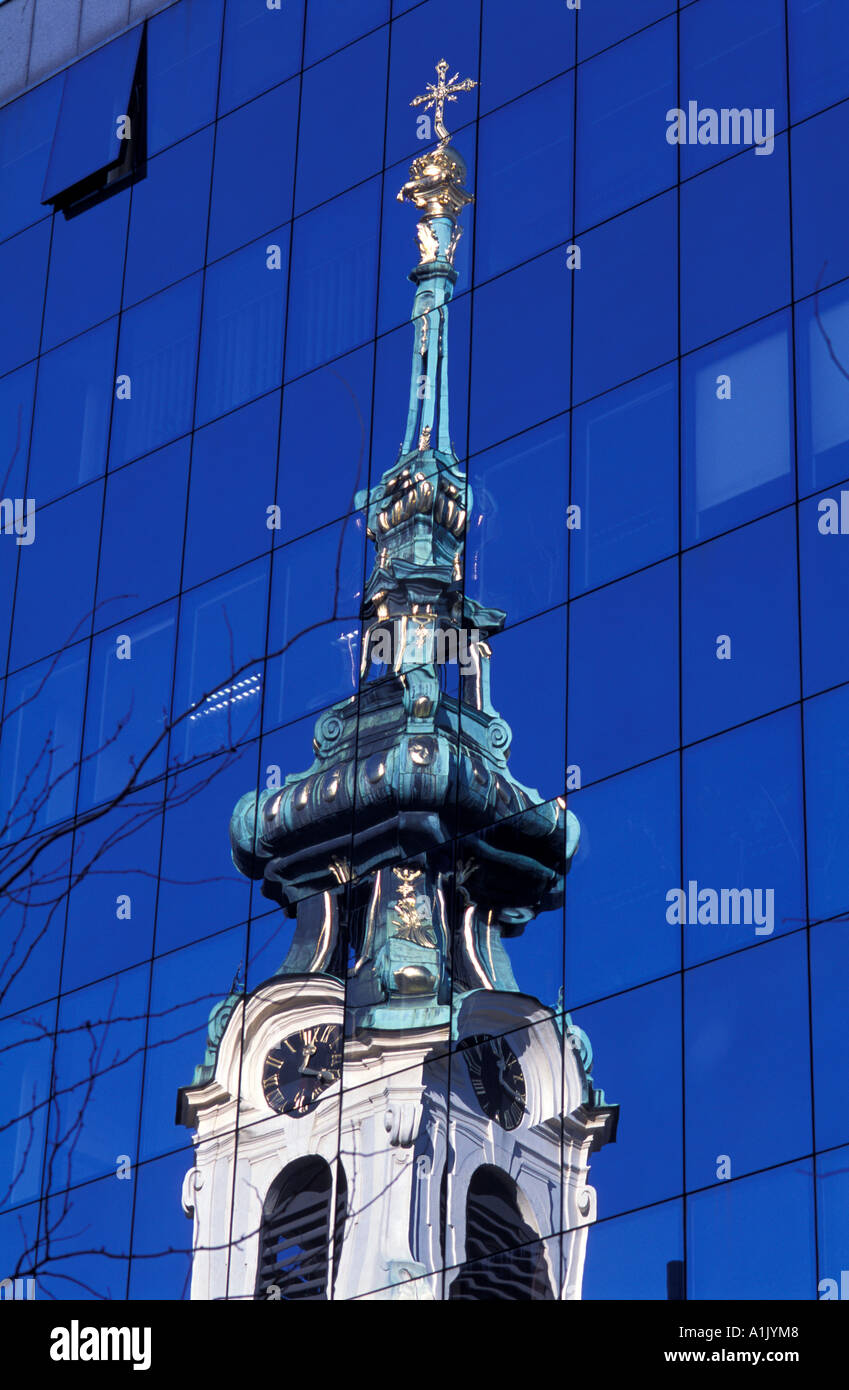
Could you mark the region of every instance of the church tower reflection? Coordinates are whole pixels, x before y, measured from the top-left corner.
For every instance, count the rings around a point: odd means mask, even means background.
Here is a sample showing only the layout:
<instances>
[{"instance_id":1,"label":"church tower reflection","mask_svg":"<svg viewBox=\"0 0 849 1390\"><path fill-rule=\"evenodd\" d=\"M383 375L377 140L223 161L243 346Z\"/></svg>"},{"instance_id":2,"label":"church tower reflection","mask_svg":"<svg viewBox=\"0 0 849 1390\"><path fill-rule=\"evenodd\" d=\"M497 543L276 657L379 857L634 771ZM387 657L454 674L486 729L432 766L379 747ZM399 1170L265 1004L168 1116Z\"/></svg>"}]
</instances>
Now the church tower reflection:
<instances>
[{"instance_id":1,"label":"church tower reflection","mask_svg":"<svg viewBox=\"0 0 849 1390\"><path fill-rule=\"evenodd\" d=\"M439 61L434 82L410 104L431 112L438 145L415 159L398 198L416 206L419 259L413 270L413 351L405 432L398 457L358 502L376 555L364 591L359 694L326 710L316 722L311 767L239 799L231 821L232 858L296 923L290 950L274 976L247 994L235 989L211 1014L206 1059L180 1097L180 1119L195 1130L196 1163L184 1183L184 1205L194 1222L192 1298L579 1299L588 1228L596 1216L596 1194L587 1181L590 1153L615 1137L617 1111L593 1085L591 1044L567 1016L520 990L504 942L563 906L566 879L580 829L563 796L547 801L515 778L508 765L512 735L491 697L492 638L507 615L465 596L463 554L474 499L449 431L448 311L458 276L454 264L468 192L466 166L445 125L445 105L477 86Z\"/></svg>"}]
</instances>

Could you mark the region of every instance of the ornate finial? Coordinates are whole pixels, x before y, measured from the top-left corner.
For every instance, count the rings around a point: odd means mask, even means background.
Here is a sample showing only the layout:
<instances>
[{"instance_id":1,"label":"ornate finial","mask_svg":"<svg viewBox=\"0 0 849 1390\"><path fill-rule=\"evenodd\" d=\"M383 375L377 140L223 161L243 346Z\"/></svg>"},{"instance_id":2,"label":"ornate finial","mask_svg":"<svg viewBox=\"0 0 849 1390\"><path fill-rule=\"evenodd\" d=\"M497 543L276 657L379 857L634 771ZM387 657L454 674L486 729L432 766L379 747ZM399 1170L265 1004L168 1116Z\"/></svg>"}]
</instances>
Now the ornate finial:
<instances>
[{"instance_id":1,"label":"ornate finial","mask_svg":"<svg viewBox=\"0 0 849 1390\"><path fill-rule=\"evenodd\" d=\"M450 137L449 133L443 123L444 107L446 101L456 101L458 93L472 90L479 84L473 79L460 80L458 71L446 82L445 78L449 67L448 61L442 59L436 64L437 84L427 84L426 92L413 99L409 104L414 107L424 104L425 110L435 107L434 124L435 131L440 138L440 147L446 145Z\"/></svg>"},{"instance_id":2,"label":"ornate finial","mask_svg":"<svg viewBox=\"0 0 849 1390\"><path fill-rule=\"evenodd\" d=\"M457 73L446 81L449 63L443 59L436 64L437 83L427 85L427 92L412 99L411 106L424 105L425 109L435 108L434 123L439 142L436 148L414 159L410 171L411 177L397 195L399 201L409 200L430 217L450 218L454 222L464 206L474 200L464 189L467 173L463 158L449 143L450 135L443 122L445 101L456 101L458 92L471 90L479 84L471 79L459 80ZM452 265L460 229L445 227L439 229L423 220L418 227L421 266L441 259Z\"/></svg>"}]
</instances>

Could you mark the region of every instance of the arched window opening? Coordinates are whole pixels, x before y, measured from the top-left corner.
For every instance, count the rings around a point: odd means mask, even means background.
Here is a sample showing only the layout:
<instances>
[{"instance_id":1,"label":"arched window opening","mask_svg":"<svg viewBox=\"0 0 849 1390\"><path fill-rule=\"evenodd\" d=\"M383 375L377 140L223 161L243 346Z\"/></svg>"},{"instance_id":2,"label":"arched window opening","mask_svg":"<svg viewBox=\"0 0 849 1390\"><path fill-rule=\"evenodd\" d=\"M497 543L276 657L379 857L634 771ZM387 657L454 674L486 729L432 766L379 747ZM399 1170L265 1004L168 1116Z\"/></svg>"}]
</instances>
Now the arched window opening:
<instances>
[{"instance_id":1,"label":"arched window opening","mask_svg":"<svg viewBox=\"0 0 849 1390\"><path fill-rule=\"evenodd\" d=\"M320 1157L298 1159L287 1166L271 1186L263 1209L255 1298L263 1300L278 1297L282 1300L324 1300L328 1299L330 1227L333 1182L330 1166ZM347 1204L347 1183L340 1163L337 1168L333 1263L331 1290L337 1276Z\"/></svg>"},{"instance_id":2,"label":"arched window opening","mask_svg":"<svg viewBox=\"0 0 849 1390\"><path fill-rule=\"evenodd\" d=\"M486 1164L475 1171L469 1184L466 1207L466 1260L450 1287L448 1300L554 1300L540 1234L525 1219L520 1210L518 1189L514 1180L497 1168Z\"/></svg>"}]
</instances>

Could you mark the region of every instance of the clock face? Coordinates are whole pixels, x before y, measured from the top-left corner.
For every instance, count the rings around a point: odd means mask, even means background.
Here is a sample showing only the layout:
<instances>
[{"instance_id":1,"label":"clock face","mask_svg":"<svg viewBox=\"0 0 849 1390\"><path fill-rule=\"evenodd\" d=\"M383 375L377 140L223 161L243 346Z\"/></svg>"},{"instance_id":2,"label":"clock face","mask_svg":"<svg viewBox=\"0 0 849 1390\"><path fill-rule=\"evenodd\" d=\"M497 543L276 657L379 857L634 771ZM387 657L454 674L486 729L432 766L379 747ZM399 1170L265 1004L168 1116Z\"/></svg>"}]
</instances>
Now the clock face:
<instances>
[{"instance_id":1,"label":"clock face","mask_svg":"<svg viewBox=\"0 0 849 1390\"><path fill-rule=\"evenodd\" d=\"M264 1066L262 1087L267 1103L277 1112L297 1116L305 1115L315 1108L323 1092L340 1078L344 1032L339 1024L327 1023L315 1027L305 1028L282 1039L278 1046L269 1053Z\"/></svg>"},{"instance_id":2,"label":"clock face","mask_svg":"<svg viewBox=\"0 0 849 1390\"><path fill-rule=\"evenodd\" d=\"M526 1088L524 1076L517 1057L504 1038L476 1035L463 1040L462 1049L472 1086L484 1114L508 1130L513 1129L521 1122L526 1106Z\"/></svg>"}]
</instances>

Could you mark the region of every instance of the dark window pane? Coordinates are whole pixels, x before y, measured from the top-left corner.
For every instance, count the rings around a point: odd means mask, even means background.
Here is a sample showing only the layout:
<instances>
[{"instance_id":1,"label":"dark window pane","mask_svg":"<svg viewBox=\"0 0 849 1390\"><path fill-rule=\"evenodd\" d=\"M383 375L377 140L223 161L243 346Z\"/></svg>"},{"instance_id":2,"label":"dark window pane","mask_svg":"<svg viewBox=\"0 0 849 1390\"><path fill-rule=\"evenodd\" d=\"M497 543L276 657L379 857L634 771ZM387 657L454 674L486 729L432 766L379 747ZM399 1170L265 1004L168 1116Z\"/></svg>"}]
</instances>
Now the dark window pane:
<instances>
[{"instance_id":1,"label":"dark window pane","mask_svg":"<svg viewBox=\"0 0 849 1390\"><path fill-rule=\"evenodd\" d=\"M490 639L492 651L492 703L512 729L511 772L524 786L536 789L543 799L562 796L565 786L566 619L564 606L511 627ZM545 679L537 682L529 699L529 672L540 667L544 663Z\"/></svg>"},{"instance_id":2,"label":"dark window pane","mask_svg":"<svg viewBox=\"0 0 849 1390\"><path fill-rule=\"evenodd\" d=\"M489 0L483 12L483 36L480 110L486 111L545 81L573 65L575 58L576 11L555 0L525 9L518 24L514 0Z\"/></svg>"},{"instance_id":3,"label":"dark window pane","mask_svg":"<svg viewBox=\"0 0 849 1390\"><path fill-rule=\"evenodd\" d=\"M109 475L107 481L98 582L97 628L108 626L174 596L179 588L182 553L189 452L189 439L184 439Z\"/></svg>"},{"instance_id":4,"label":"dark window pane","mask_svg":"<svg viewBox=\"0 0 849 1390\"><path fill-rule=\"evenodd\" d=\"M638 988L573 1013L573 1022L587 1033L592 1043L596 1081L603 1084L607 1103L618 1103L628 1120L618 1126L615 1144L608 1144L593 1160L593 1182L600 1192L605 1216L680 1194L683 1181L683 1148L680 1105L681 1085L681 979L677 977ZM654 1069L653 1085L645 1087L644 1049L653 1057ZM655 1143L655 1162L642 1164L639 1155L651 1141Z\"/></svg>"},{"instance_id":5,"label":"dark window pane","mask_svg":"<svg viewBox=\"0 0 849 1390\"><path fill-rule=\"evenodd\" d=\"M307 26L304 62L310 64L350 42L354 38L375 28L387 21L390 16L390 0L359 0L355 7L346 0L311 0L307 14Z\"/></svg>"},{"instance_id":6,"label":"dark window pane","mask_svg":"<svg viewBox=\"0 0 849 1390\"><path fill-rule=\"evenodd\" d=\"M35 370L33 363L0 379L0 497L22 497L24 490L24 482L27 471L27 456L31 425Z\"/></svg>"},{"instance_id":7,"label":"dark window pane","mask_svg":"<svg viewBox=\"0 0 849 1390\"><path fill-rule=\"evenodd\" d=\"M380 183L375 179L294 222L286 362L286 379L296 376L363 343L373 333Z\"/></svg>"},{"instance_id":8,"label":"dark window pane","mask_svg":"<svg viewBox=\"0 0 849 1390\"><path fill-rule=\"evenodd\" d=\"M722 1154L729 1156L731 1179L753 1170L783 1162L808 1151L811 1143L810 1074L807 1017L807 976L804 933L797 934L692 970L685 977L686 1118L687 1178L690 1189L716 1183ZM744 1095L738 1085L740 1059L746 1057L747 1084ZM793 1039L790 1047L764 1046L764 1039ZM726 1192L738 1185L729 1181Z\"/></svg>"},{"instance_id":9,"label":"dark window pane","mask_svg":"<svg viewBox=\"0 0 849 1390\"><path fill-rule=\"evenodd\" d=\"M281 529L274 539L285 542L353 511L355 492L368 483L369 431L372 384L372 350L371 345L287 385L284 394L280 450L278 500L282 508Z\"/></svg>"},{"instance_id":10,"label":"dark window pane","mask_svg":"<svg viewBox=\"0 0 849 1390\"><path fill-rule=\"evenodd\" d=\"M192 418L201 278L197 275L129 310L122 317L119 344L116 395L111 429L110 465L114 467L150 451L189 430Z\"/></svg>"},{"instance_id":11,"label":"dark window pane","mask_svg":"<svg viewBox=\"0 0 849 1390\"><path fill-rule=\"evenodd\" d=\"M126 1287L132 1208L131 1182L117 1182L109 1177L74 1187L70 1192L57 1192L44 1201L43 1217L53 1231L67 1228L85 1230L97 1248L111 1248L116 1258L107 1260L78 1242L66 1251L67 1259L48 1260L41 1267L40 1287L45 1298L61 1299L68 1288L85 1288L87 1297L106 1300L121 1297ZM54 1174L67 1167L69 1140L59 1148L54 1161ZM127 1115L138 1102L137 1073L133 1077L132 1101L121 1109L121 1124L128 1124ZM76 1076L78 1087L72 1094L78 1098L82 1087L79 1066L80 1050L69 1064L69 1071ZM61 1126L73 1125L72 1112L67 1104L62 1111ZM57 1137L57 1121L54 1117L51 1126L48 1153ZM109 1087L104 1087L104 1094L99 1099L103 1109L108 1110ZM115 1133L105 1127L109 1144L115 1144ZM87 1131L84 1143L89 1144L93 1138Z\"/></svg>"},{"instance_id":12,"label":"dark window pane","mask_svg":"<svg viewBox=\"0 0 849 1390\"><path fill-rule=\"evenodd\" d=\"M154 154L214 119L218 78L221 21L224 0L185 0L152 17L148 24L147 53L148 151Z\"/></svg>"},{"instance_id":13,"label":"dark window pane","mask_svg":"<svg viewBox=\"0 0 849 1390\"><path fill-rule=\"evenodd\" d=\"M80 805L85 808L116 796L126 788L137 769L141 784L161 775L165 766L167 740L160 740L167 721L170 704L175 637L176 603L152 610L100 634L93 640L88 692L83 767L81 771Z\"/></svg>"},{"instance_id":14,"label":"dark window pane","mask_svg":"<svg viewBox=\"0 0 849 1390\"><path fill-rule=\"evenodd\" d=\"M179 644L173 715L178 722L171 739L171 761L184 763L193 757L231 747L244 738L259 735L262 681L262 658L266 627L269 560L265 558L182 595Z\"/></svg>"},{"instance_id":15,"label":"dark window pane","mask_svg":"<svg viewBox=\"0 0 849 1390\"><path fill-rule=\"evenodd\" d=\"M0 624L8 634L13 608L15 582L18 560L18 548L16 544L6 542L0 549ZM0 657L0 664L5 672L6 660L5 653ZM18 514L26 526L26 511Z\"/></svg>"},{"instance_id":16,"label":"dark window pane","mask_svg":"<svg viewBox=\"0 0 849 1390\"><path fill-rule=\"evenodd\" d=\"M791 111L793 122L797 121L838 101L849 95L849 11L842 0L789 0Z\"/></svg>"},{"instance_id":17,"label":"dark window pane","mask_svg":"<svg viewBox=\"0 0 849 1390\"><path fill-rule=\"evenodd\" d=\"M665 111L676 103L676 23L671 18L586 63L579 69L576 222L579 230L587 228L675 183L677 170L676 149L663 138Z\"/></svg>"},{"instance_id":18,"label":"dark window pane","mask_svg":"<svg viewBox=\"0 0 849 1390\"><path fill-rule=\"evenodd\" d=\"M44 202L55 200L57 196L89 177L118 163L124 153L124 140L119 133L119 118L128 114L132 87L144 26L138 26L69 67L66 74L62 101L42 196Z\"/></svg>"},{"instance_id":19,"label":"dark window pane","mask_svg":"<svg viewBox=\"0 0 849 1390\"><path fill-rule=\"evenodd\" d=\"M773 154L764 157L749 149L681 186L681 297L682 339L685 352L785 305L790 299L789 215L787 173L787 138L777 137Z\"/></svg>"},{"instance_id":20,"label":"dark window pane","mask_svg":"<svg viewBox=\"0 0 849 1390\"><path fill-rule=\"evenodd\" d=\"M570 637L569 741L570 761L581 765L583 781L591 781L668 751L678 742L678 640L677 563L666 562L573 602Z\"/></svg>"},{"instance_id":21,"label":"dark window pane","mask_svg":"<svg viewBox=\"0 0 849 1390\"><path fill-rule=\"evenodd\" d=\"M682 661L684 738L688 742L784 705L799 697L798 638L795 518L792 508L689 551L682 565L683 641Z\"/></svg>"},{"instance_id":22,"label":"dark window pane","mask_svg":"<svg viewBox=\"0 0 849 1390\"><path fill-rule=\"evenodd\" d=\"M381 169L386 104L383 84L387 61L388 31L385 27L304 72L298 135L298 156L296 190L296 213L301 212L360 182ZM354 108L356 112L357 139L347 144L345 158L339 159L339 132L344 129Z\"/></svg>"},{"instance_id":23,"label":"dark window pane","mask_svg":"<svg viewBox=\"0 0 849 1390\"><path fill-rule=\"evenodd\" d=\"M140 1160L180 1148L183 1174L192 1155L188 1132L183 1138L173 1119L176 1089L187 1084L200 1058L209 1011L224 997L245 953L246 935L244 928L219 933L197 946L163 955L154 961L150 1003L150 1019L139 1146ZM183 899L173 899L174 887L163 883L157 923L157 951L167 951L171 933L182 928L184 940L188 923L180 921L180 910L203 895L205 902L215 898L206 888L221 892L221 883L181 888ZM168 868L172 876L184 879L197 876L185 870L185 839ZM147 1237L142 1249L164 1250L159 1229L155 1243ZM192 812L195 818L207 802L199 797ZM151 1211L142 1226L149 1227L155 1216ZM149 1266L160 1266L159 1259L139 1262ZM175 834L184 829L186 822L181 827L173 817ZM210 840L214 838L213 819L208 822ZM220 867L210 868L210 874L220 873ZM229 790L214 782L217 791ZM186 980L193 982L187 993ZM166 855L168 847L168 832L166 828ZM146 1163L138 1172L148 1171Z\"/></svg>"},{"instance_id":24,"label":"dark window pane","mask_svg":"<svg viewBox=\"0 0 849 1390\"><path fill-rule=\"evenodd\" d=\"M480 122L475 213L475 274L478 282L568 239L571 234L574 78L571 74L549 83ZM511 200L510 233L505 236L503 197L508 188L520 195ZM460 141L470 170L469 183L474 187L473 140ZM472 240L471 219L465 214L466 236ZM557 277L563 274L558 264Z\"/></svg>"},{"instance_id":25,"label":"dark window pane","mask_svg":"<svg viewBox=\"0 0 849 1390\"><path fill-rule=\"evenodd\" d=\"M38 352L44 294L44 283L50 234L50 224L46 221L0 245L0 281L3 287L3 332L0 338L0 375L33 358Z\"/></svg>"},{"instance_id":26,"label":"dark window pane","mask_svg":"<svg viewBox=\"0 0 849 1390\"><path fill-rule=\"evenodd\" d=\"M269 729L357 692L359 672L359 613L362 595L364 520L359 514L275 549L271 608L269 650L281 653L269 660L264 727ZM339 569L339 588L336 592L336 565Z\"/></svg>"},{"instance_id":27,"label":"dark window pane","mask_svg":"<svg viewBox=\"0 0 849 1390\"><path fill-rule=\"evenodd\" d=\"M4 1051L8 1061L14 1060L14 1065L4 1065L0 1094L4 1124L0 1137L0 1161L8 1178L4 1186L4 1206L35 1201L36 1208L41 1189L42 1163L49 1091L51 1038L53 1024L47 1021L48 1009L4 1020ZM13 1233L9 1230L3 1236L7 1262L12 1245L4 1242Z\"/></svg>"},{"instance_id":28,"label":"dark window pane","mask_svg":"<svg viewBox=\"0 0 849 1390\"><path fill-rule=\"evenodd\" d=\"M570 531L572 593L577 593L620 577L672 552L677 548L678 437L677 374L675 368L664 368L578 408L573 414L571 503L580 507L580 526Z\"/></svg>"},{"instance_id":29,"label":"dark window pane","mask_svg":"<svg viewBox=\"0 0 849 1390\"><path fill-rule=\"evenodd\" d=\"M814 1084L817 1142L822 1148L846 1142L849 1137L849 1056L845 1047L846 1012L844 983L849 976L849 935L846 918L842 917L834 922L819 924L811 933L811 974L813 1026Z\"/></svg>"},{"instance_id":30,"label":"dark window pane","mask_svg":"<svg viewBox=\"0 0 849 1390\"><path fill-rule=\"evenodd\" d=\"M564 411L569 405L570 338L563 326L568 323L571 300L571 274L564 268L562 251L555 251L528 263L474 292L472 400L470 426L471 449L476 451L519 432L531 424ZM505 353L503 330L507 323L524 348L520 354Z\"/></svg>"},{"instance_id":31,"label":"dark window pane","mask_svg":"<svg viewBox=\"0 0 849 1390\"><path fill-rule=\"evenodd\" d=\"M212 131L208 130L182 142L174 148L148 162L146 176L133 190L124 290L124 305L148 296L197 269L203 264L207 223L208 194L212 155Z\"/></svg>"},{"instance_id":32,"label":"dark window pane","mask_svg":"<svg viewBox=\"0 0 849 1390\"><path fill-rule=\"evenodd\" d=\"M82 641L55 661L38 663L8 680L0 752L0 817L5 824L7 815L10 839L34 831L72 814L75 798L89 644Z\"/></svg>"},{"instance_id":33,"label":"dark window pane","mask_svg":"<svg viewBox=\"0 0 849 1390\"><path fill-rule=\"evenodd\" d=\"M44 83L9 104L0 111L0 240L43 217L49 210L42 205L41 195L62 92L63 77L59 76Z\"/></svg>"},{"instance_id":34,"label":"dark window pane","mask_svg":"<svg viewBox=\"0 0 849 1390\"><path fill-rule=\"evenodd\" d=\"M281 383L283 353L286 281L289 252L289 228L285 227L270 231L267 237L208 267L204 289L204 307L201 340L196 421L200 425Z\"/></svg>"},{"instance_id":35,"label":"dark window pane","mask_svg":"<svg viewBox=\"0 0 849 1390\"><path fill-rule=\"evenodd\" d=\"M300 64L304 5L303 0L285 0L279 9L271 9L255 0L227 0L224 30L220 99L220 112L226 112L279 83L296 72Z\"/></svg>"},{"instance_id":36,"label":"dark window pane","mask_svg":"<svg viewBox=\"0 0 849 1390\"><path fill-rule=\"evenodd\" d=\"M173 1291L174 1296L190 1285L192 1254L185 1244L170 1255L166 1253L173 1230L173 1193L180 1189L191 1157L185 1147L181 1147L161 1158L146 1162L136 1169L136 1194L137 1210L145 1212L145 1220L135 1225L132 1244L133 1256L130 1265L129 1299L161 1299L165 1290ZM188 1058L187 1069L182 1075L191 1075L194 1062ZM172 1144L179 1143L178 1130L174 1128ZM161 1092L166 1095L167 1080Z\"/></svg>"},{"instance_id":37,"label":"dark window pane","mask_svg":"<svg viewBox=\"0 0 849 1390\"><path fill-rule=\"evenodd\" d=\"M568 803L581 825L581 836L566 886L566 1004L569 1008L677 970L680 962L680 940L664 918L665 893L678 878L680 833L678 755L674 755L568 795Z\"/></svg>"},{"instance_id":38,"label":"dark window pane","mask_svg":"<svg viewBox=\"0 0 849 1390\"><path fill-rule=\"evenodd\" d=\"M674 196L669 193L617 218L581 238L582 263L580 271L568 271L565 252L560 253L564 276L575 275L574 400L580 402L673 358L677 349L677 286L668 269L676 260L676 209ZM653 248L647 257L645 247Z\"/></svg>"},{"instance_id":39,"label":"dark window pane","mask_svg":"<svg viewBox=\"0 0 849 1390\"><path fill-rule=\"evenodd\" d=\"M0 977L0 1009L3 1013L24 1007L31 1008L34 1002L54 997L59 989L69 857L67 843L60 838L39 855L39 871L31 883L20 884L14 902L9 896L4 916L4 932L9 943ZM25 822L39 835L47 825L64 815L54 782L52 805L48 807L48 797L25 795L20 798L20 809L24 810L26 821L20 820L11 829L12 835L19 834ZM72 806L75 787L73 772L59 784L70 787L66 793ZM39 820L30 821L29 814L33 800L38 800ZM2 771L4 780L11 762L3 752ZM16 1079L16 1068L5 1066L3 1076ZM49 728L39 729L40 747ZM57 773L58 777L74 761L70 758ZM67 686L59 695L71 696L71 689ZM79 737L78 722L74 727L75 737ZM32 1095L33 1081L31 1077L28 1091ZM82 703L81 685L77 696ZM51 887L44 891L45 879ZM7 808L3 805L4 820Z\"/></svg>"},{"instance_id":40,"label":"dark window pane","mask_svg":"<svg viewBox=\"0 0 849 1390\"><path fill-rule=\"evenodd\" d=\"M827 285L849 275L849 255L843 231L849 218L849 174L841 161L833 161L832 152L849 144L849 103L844 103L795 129L792 134L792 161L794 185L793 230L794 244L795 290L798 297L813 293L819 285Z\"/></svg>"},{"instance_id":41,"label":"dark window pane","mask_svg":"<svg viewBox=\"0 0 849 1390\"><path fill-rule=\"evenodd\" d=\"M738 1183L731 1181L687 1199L688 1299L747 1300L751 1299L776 1300L810 1299L814 1296L815 1266L812 1169L810 1163L794 1165L749 1177Z\"/></svg>"},{"instance_id":42,"label":"dark window pane","mask_svg":"<svg viewBox=\"0 0 849 1390\"><path fill-rule=\"evenodd\" d=\"M290 218L292 205L291 189L298 107L298 83L289 82L233 113L217 125L208 253L211 260L267 232ZM273 148L273 165L269 166L269 152ZM273 21L276 12L267 12Z\"/></svg>"},{"instance_id":43,"label":"dark window pane","mask_svg":"<svg viewBox=\"0 0 849 1390\"><path fill-rule=\"evenodd\" d=\"M840 870L849 833L849 689L843 688L805 703L805 774L806 778L809 891L809 911L813 920L849 911L849 878Z\"/></svg>"},{"instance_id":44,"label":"dark window pane","mask_svg":"<svg viewBox=\"0 0 849 1390\"><path fill-rule=\"evenodd\" d=\"M62 965L63 987L71 989L149 958L152 947L162 821L163 787L161 783L132 795L99 820L79 829L74 842L73 871L76 883L68 899L68 921ZM127 906L131 912L131 930L127 930L125 922ZM122 902L125 894L130 904Z\"/></svg>"},{"instance_id":45,"label":"dark window pane","mask_svg":"<svg viewBox=\"0 0 849 1390\"><path fill-rule=\"evenodd\" d=\"M257 745L251 742L236 753L226 753L180 771L176 785L181 794L170 796L166 811L156 935L157 951L161 952L214 933L249 918L252 885L239 874L231 862L226 832L222 840L215 831L247 787L256 785ZM194 1052L187 1071L173 1081L172 1086L185 1085L202 1053L198 1055L198 1032L203 1046L203 1029L210 1007L225 995L245 954L243 946L225 968L221 967L209 1005L197 1010ZM186 843L197 836L203 843L197 844L189 862L186 856ZM195 999L203 992L193 987L190 995L183 991L183 1001ZM160 1111L155 1122L160 1131L165 1132L164 1111ZM172 1130L166 1149L174 1144L173 1115ZM171 1027L170 1037L184 1030ZM206 953L217 949L205 942ZM189 1022L194 1021L187 1007Z\"/></svg>"},{"instance_id":46,"label":"dark window pane","mask_svg":"<svg viewBox=\"0 0 849 1390\"><path fill-rule=\"evenodd\" d=\"M465 591L468 596L507 610L507 622L514 623L566 601L566 517L568 474L568 424L562 420L529 431L509 443L472 458L467 475L475 498L465 556ZM536 479L533 489L527 487L528 477Z\"/></svg>"},{"instance_id":47,"label":"dark window pane","mask_svg":"<svg viewBox=\"0 0 849 1390\"><path fill-rule=\"evenodd\" d=\"M818 1291L821 1297L831 1286L823 1287L823 1279L832 1279L838 1290L845 1288L846 1271L849 1267L849 1149L843 1148L836 1152L819 1156L816 1161L819 1275Z\"/></svg>"},{"instance_id":48,"label":"dark window pane","mask_svg":"<svg viewBox=\"0 0 849 1390\"><path fill-rule=\"evenodd\" d=\"M132 1185L115 1182L116 1155L126 1151L126 1137L135 1133L140 1102L149 971L145 965L79 991L65 994L58 1009L58 1033L54 1054L54 1100L50 1116L50 1139L55 1147L54 1163L47 1165L53 1190L109 1174L111 1190ZM127 1248L127 1235L119 1236L112 1221L99 1231L99 1242L116 1253ZM130 1203L124 1202L129 1226ZM80 1194L74 1194L70 1201L77 1204ZM84 1088L80 1084L83 1077L88 1079ZM91 1206L102 1207L102 1199Z\"/></svg>"},{"instance_id":49,"label":"dark window pane","mask_svg":"<svg viewBox=\"0 0 849 1390\"><path fill-rule=\"evenodd\" d=\"M267 507L274 505L278 422L280 405L279 392L275 392L197 432L194 439L183 583L188 587L255 557L270 548L273 532L269 529Z\"/></svg>"},{"instance_id":50,"label":"dark window pane","mask_svg":"<svg viewBox=\"0 0 849 1390\"><path fill-rule=\"evenodd\" d=\"M26 664L88 634L92 615L97 554L89 539L98 529L102 496L102 485L94 484L36 511L33 543L21 547L10 662L12 668Z\"/></svg>"},{"instance_id":51,"label":"dark window pane","mask_svg":"<svg viewBox=\"0 0 849 1390\"><path fill-rule=\"evenodd\" d=\"M787 124L785 65L784 0L749 0L742 6L735 0L703 0L698 4L688 4L681 8L681 88L679 98L668 103L686 110L690 100L697 100L699 108L773 110L774 131L781 131ZM686 144L681 147L681 177L687 177L733 154L735 148L719 144Z\"/></svg>"},{"instance_id":52,"label":"dark window pane","mask_svg":"<svg viewBox=\"0 0 849 1390\"><path fill-rule=\"evenodd\" d=\"M617 43L622 39L667 14L675 8L672 0L641 0L637 6L630 0L605 0L604 4L582 5L579 23L579 58L583 59L589 55Z\"/></svg>"},{"instance_id":53,"label":"dark window pane","mask_svg":"<svg viewBox=\"0 0 849 1390\"><path fill-rule=\"evenodd\" d=\"M745 898L738 909L730 897L719 921L692 921L689 909L683 930L687 965L768 940L773 935L797 930L805 920L805 900L801 742L798 706L699 744L684 752L684 845L683 890L695 881L695 892L709 890L718 895L727 890L743 890L752 894L752 910L748 914ZM677 869L666 890L680 886ZM712 916L709 905L702 915Z\"/></svg>"},{"instance_id":54,"label":"dark window pane","mask_svg":"<svg viewBox=\"0 0 849 1390\"><path fill-rule=\"evenodd\" d=\"M670 1269L683 1262L683 1214L681 1202L670 1202L612 1220L601 1220L593 1226L588 1241L581 1296L586 1300L643 1300L664 1301L669 1298Z\"/></svg>"},{"instance_id":55,"label":"dark window pane","mask_svg":"<svg viewBox=\"0 0 849 1390\"><path fill-rule=\"evenodd\" d=\"M129 190L125 190L99 205L91 207L79 216L69 219L59 216L54 218L44 326L44 346L51 347L79 333L118 312L120 306L129 206Z\"/></svg>"},{"instance_id":56,"label":"dark window pane","mask_svg":"<svg viewBox=\"0 0 849 1390\"><path fill-rule=\"evenodd\" d=\"M55 1230L77 1223L72 1229L85 1230L94 1244L87 1248L77 1241L66 1251L68 1258L46 1263L42 1268L41 1286L44 1297L61 1299L69 1288L85 1288L87 1297L108 1300L121 1298L126 1288L132 1217L132 1181L116 1182L112 1176L75 1187L70 1193L57 1192L45 1202L43 1219ZM134 1058L128 1069L133 1075L127 1078L128 1096L126 1104L116 1107L115 1127L105 1125L106 1144L114 1146L118 1132L126 1132L125 1127L133 1122L127 1118L138 1104L138 1070ZM124 1054L114 1046L110 1056L126 1055L142 1045L127 1029ZM80 1097L80 1050L73 1057L69 1069L78 1082L78 1089L71 1094ZM101 1113L109 1111L110 1087L104 1086L102 1094L98 1097ZM55 1158L54 1171L62 1171L68 1145L64 1145ZM111 1249L116 1258L106 1260L93 1251L102 1248ZM73 1124L73 1111L64 1107L62 1125ZM93 1138L87 1131L83 1143L89 1144ZM51 1133L51 1141L56 1135L55 1126Z\"/></svg>"},{"instance_id":57,"label":"dark window pane","mask_svg":"<svg viewBox=\"0 0 849 1390\"><path fill-rule=\"evenodd\" d=\"M41 504L64 494L102 474L106 466L108 432L114 385L115 350L118 320L114 318L99 327L74 339L42 357L40 362L29 479L30 490Z\"/></svg>"}]
</instances>

